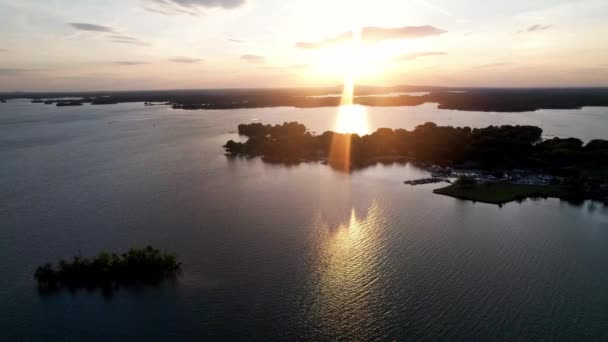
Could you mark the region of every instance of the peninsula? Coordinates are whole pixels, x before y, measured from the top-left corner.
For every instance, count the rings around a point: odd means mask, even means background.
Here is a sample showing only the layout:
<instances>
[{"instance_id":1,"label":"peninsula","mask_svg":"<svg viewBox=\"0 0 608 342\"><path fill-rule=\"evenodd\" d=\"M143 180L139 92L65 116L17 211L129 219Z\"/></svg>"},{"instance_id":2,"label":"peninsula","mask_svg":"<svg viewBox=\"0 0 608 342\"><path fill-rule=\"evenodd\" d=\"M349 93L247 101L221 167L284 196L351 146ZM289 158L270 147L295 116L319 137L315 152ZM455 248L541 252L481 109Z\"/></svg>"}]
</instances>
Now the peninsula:
<instances>
[{"instance_id":1,"label":"peninsula","mask_svg":"<svg viewBox=\"0 0 608 342\"><path fill-rule=\"evenodd\" d=\"M260 123L238 125L238 133L248 138L245 142L228 141L224 146L228 156L262 157L265 162L284 163L288 164L317 160L341 170L348 171L380 162L409 161L426 167L442 178L472 177L475 182L458 182L435 192L459 198L499 204L528 197L556 197L573 201L588 199L608 201L608 140L592 140L585 144L578 138L556 138L542 140L542 128L533 126L492 126L481 128L439 126L430 122L418 126L413 130L381 128L369 135L345 134L328 131L318 135L311 134L304 125L296 121L273 126Z\"/></svg>"}]
</instances>

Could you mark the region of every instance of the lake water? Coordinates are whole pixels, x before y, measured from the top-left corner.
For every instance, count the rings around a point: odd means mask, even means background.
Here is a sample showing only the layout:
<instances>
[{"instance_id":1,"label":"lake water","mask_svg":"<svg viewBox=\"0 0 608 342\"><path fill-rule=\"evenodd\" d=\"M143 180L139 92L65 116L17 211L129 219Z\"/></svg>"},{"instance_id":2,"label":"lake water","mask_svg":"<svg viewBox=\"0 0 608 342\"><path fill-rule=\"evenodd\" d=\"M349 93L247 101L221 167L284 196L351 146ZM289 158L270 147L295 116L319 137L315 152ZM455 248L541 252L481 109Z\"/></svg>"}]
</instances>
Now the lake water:
<instances>
[{"instance_id":1,"label":"lake water","mask_svg":"<svg viewBox=\"0 0 608 342\"><path fill-rule=\"evenodd\" d=\"M257 159L227 159L221 147L228 139L234 139L238 123L300 121L317 133L335 128L337 108L294 109L280 108L219 111L185 111L131 104L58 108L16 100L0 106L0 340L208 340L477 340L552 340L593 341L608 340L608 207L589 202L577 207L557 200L526 201L502 206L475 204L433 194L434 185L410 187L401 182L428 174L410 165L381 165L346 174L315 162L291 167L266 164ZM153 288L121 290L110 297L84 291L40 296L32 275L35 266L77 254L92 255L102 250L119 251L148 244L176 252L183 263L183 274L175 281ZM543 127L546 137L608 138L608 109L551 110L528 113L482 113L439 110L431 104L417 107L367 108L367 127L412 128L427 121L448 125L533 124Z\"/></svg>"}]
</instances>

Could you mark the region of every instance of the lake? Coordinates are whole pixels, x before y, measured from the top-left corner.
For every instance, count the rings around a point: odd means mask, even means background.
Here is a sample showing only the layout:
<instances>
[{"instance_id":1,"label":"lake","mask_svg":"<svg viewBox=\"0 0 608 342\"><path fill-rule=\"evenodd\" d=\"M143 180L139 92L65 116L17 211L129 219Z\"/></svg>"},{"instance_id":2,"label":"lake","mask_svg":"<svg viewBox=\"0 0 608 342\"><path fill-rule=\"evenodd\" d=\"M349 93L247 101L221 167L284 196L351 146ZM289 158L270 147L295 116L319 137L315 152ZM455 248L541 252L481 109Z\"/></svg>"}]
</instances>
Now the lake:
<instances>
[{"instance_id":1,"label":"lake","mask_svg":"<svg viewBox=\"0 0 608 342\"><path fill-rule=\"evenodd\" d=\"M502 207L473 203L433 194L431 190L441 185L405 186L403 180L427 176L427 172L410 165L378 165L347 174L315 162L291 166L265 164L259 159L227 159L221 146L229 139L239 139L235 133L238 123L299 121L318 133L336 128L338 108L279 108L203 111L185 111L136 103L105 106L58 107L13 100L0 108L0 340L145 340L460 340L552 340L593 341L608 340L608 207L588 201L578 207L555 199L510 203ZM87 291L40 295L32 274L36 266L80 253L88 257L104 250L116 252L148 244L177 253L184 265L181 276L158 287L119 290L110 297ZM360 126L372 131L380 127L411 129L425 122L476 127L507 124L526 124L542 126L545 137L608 138L608 107L516 113L488 113L441 110L428 103L419 107L365 108Z\"/></svg>"}]
</instances>

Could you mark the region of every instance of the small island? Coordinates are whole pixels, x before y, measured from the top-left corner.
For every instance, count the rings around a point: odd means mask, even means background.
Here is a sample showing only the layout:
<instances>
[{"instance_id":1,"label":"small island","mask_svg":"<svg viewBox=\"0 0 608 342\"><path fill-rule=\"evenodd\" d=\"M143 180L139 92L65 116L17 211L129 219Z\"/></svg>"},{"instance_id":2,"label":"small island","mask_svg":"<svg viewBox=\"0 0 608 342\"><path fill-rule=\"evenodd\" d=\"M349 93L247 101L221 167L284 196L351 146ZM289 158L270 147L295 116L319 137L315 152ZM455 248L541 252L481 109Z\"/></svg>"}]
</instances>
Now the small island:
<instances>
[{"instance_id":1,"label":"small island","mask_svg":"<svg viewBox=\"0 0 608 342\"><path fill-rule=\"evenodd\" d=\"M48 263L36 269L34 276L41 288L52 290L63 288L77 289L82 288L98 288L109 289L122 286L145 285L155 284L166 278L173 276L181 269L181 264L173 254L148 246L142 249L132 249L122 254L110 254L103 251L93 259L89 259L78 256L74 256L71 262L62 260L55 265Z\"/></svg>"},{"instance_id":2,"label":"small island","mask_svg":"<svg viewBox=\"0 0 608 342\"><path fill-rule=\"evenodd\" d=\"M413 130L381 128L369 135L345 134L328 131L318 135L311 134L305 126L297 122L287 122L281 125L265 125L261 123L244 124L238 125L238 134L248 138L246 142L228 141L224 146L228 156L259 157L266 162L291 164L301 162L320 161L337 169L348 172L374 164L409 161L429 170L434 179L410 180L404 183L413 185L434 183L450 179L459 179L453 184L434 192L439 194L453 196L461 199L500 204L531 197L554 197L574 202L588 199L608 202L608 140L592 140L585 144L578 138L562 138L542 139L542 128L533 126L491 126L483 128L440 126L430 122L418 126Z\"/></svg>"}]
</instances>

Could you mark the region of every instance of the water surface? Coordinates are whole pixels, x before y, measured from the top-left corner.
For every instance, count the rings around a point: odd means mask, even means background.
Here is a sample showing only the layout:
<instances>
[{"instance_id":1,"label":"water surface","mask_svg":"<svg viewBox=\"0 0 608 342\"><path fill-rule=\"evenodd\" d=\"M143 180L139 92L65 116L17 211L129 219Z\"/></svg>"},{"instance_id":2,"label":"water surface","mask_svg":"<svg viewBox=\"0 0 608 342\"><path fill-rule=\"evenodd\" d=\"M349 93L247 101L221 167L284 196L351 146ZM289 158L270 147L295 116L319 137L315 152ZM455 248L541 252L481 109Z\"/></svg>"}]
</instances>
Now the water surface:
<instances>
[{"instance_id":1,"label":"water surface","mask_svg":"<svg viewBox=\"0 0 608 342\"><path fill-rule=\"evenodd\" d=\"M318 132L335 128L336 108L295 109L282 108L217 111L183 111L132 103L108 106L56 107L14 101L0 105L0 329L0 340L170 340L430 340L608 340L608 208L589 202L577 207L557 200L529 201L498 206L465 202L431 193L436 184L414 187L402 185L404 179L427 176L426 172L409 165L378 165L347 175L315 162L291 167L266 164L257 159L227 159L221 147L228 139L234 139L238 123L299 121ZM116 251L147 244L177 252L183 262L183 276L158 288L118 291L110 298L84 291L40 297L31 274L37 265L76 254L91 255L103 250ZM367 108L368 127L412 128L429 120L444 125L482 127L492 124L529 124L542 126L546 137L608 138L608 109L556 110L522 113L487 113L438 110L431 104L415 107Z\"/></svg>"}]
</instances>

